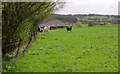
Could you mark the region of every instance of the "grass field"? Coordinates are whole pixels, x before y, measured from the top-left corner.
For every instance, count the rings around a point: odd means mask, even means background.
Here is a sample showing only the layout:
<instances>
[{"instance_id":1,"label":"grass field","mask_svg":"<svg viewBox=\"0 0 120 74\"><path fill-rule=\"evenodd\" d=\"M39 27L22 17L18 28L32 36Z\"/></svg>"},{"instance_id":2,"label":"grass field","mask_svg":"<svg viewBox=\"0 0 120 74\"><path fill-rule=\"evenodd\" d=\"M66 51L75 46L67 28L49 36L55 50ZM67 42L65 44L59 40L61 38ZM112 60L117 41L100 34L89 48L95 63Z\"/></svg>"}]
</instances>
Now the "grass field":
<instances>
[{"instance_id":1,"label":"grass field","mask_svg":"<svg viewBox=\"0 0 120 74\"><path fill-rule=\"evenodd\" d=\"M118 70L118 29L117 25L112 25L110 26L97 26L89 27L73 28L72 32L67 32L66 29L58 29L49 31L49 34L45 35L43 35L39 34L37 39L32 45L25 57L22 58L17 61L16 62L6 66L6 69L2 70L5 72L7 71L7 72L11 71L12 72L117 72Z\"/></svg>"}]
</instances>

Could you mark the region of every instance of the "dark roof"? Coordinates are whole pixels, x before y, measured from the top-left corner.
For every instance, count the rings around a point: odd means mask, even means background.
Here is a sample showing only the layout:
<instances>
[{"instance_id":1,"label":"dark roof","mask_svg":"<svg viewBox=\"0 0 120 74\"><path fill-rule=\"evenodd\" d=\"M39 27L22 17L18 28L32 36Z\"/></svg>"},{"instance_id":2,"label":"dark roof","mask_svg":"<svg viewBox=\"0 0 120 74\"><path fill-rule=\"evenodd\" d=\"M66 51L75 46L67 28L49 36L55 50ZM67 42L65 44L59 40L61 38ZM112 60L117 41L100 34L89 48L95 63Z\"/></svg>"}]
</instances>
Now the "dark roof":
<instances>
[{"instance_id":1,"label":"dark roof","mask_svg":"<svg viewBox=\"0 0 120 74\"><path fill-rule=\"evenodd\" d=\"M45 22L41 24L39 24L40 27L45 26L66 26L66 24L58 20L53 20L51 21Z\"/></svg>"}]
</instances>

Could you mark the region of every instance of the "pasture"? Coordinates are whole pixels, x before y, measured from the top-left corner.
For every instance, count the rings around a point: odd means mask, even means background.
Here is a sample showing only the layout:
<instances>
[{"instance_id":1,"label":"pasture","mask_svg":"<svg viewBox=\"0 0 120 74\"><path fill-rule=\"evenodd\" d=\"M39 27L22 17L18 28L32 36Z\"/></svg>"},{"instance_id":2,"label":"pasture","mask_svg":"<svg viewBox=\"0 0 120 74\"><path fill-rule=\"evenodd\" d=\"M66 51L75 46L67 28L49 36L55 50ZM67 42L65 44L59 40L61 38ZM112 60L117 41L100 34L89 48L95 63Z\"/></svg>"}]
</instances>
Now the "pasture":
<instances>
[{"instance_id":1,"label":"pasture","mask_svg":"<svg viewBox=\"0 0 120 74\"><path fill-rule=\"evenodd\" d=\"M22 58L17 61L6 66L6 68L2 71L7 72L5 71L10 72L117 72L118 70L118 26L116 25L109 25L105 26L100 26L84 27L76 28L78 27L73 27L73 29L71 32L67 32L66 29L62 29L50 30L48 34L44 35L39 34L37 38L32 45L25 57Z\"/></svg>"}]
</instances>

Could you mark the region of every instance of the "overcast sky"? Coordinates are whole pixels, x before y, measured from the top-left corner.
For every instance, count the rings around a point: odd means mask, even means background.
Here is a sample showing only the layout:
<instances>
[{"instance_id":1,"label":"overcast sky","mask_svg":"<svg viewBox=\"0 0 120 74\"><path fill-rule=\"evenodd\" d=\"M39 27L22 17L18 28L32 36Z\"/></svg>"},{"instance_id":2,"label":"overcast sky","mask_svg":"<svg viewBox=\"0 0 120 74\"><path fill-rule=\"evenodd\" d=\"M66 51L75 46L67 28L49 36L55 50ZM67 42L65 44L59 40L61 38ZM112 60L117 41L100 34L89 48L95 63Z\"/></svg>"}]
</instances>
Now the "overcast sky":
<instances>
[{"instance_id":1,"label":"overcast sky","mask_svg":"<svg viewBox=\"0 0 120 74\"><path fill-rule=\"evenodd\" d=\"M56 12L58 14L105 14L103 15L107 14L112 15L117 15L118 13L118 3L120 0L66 0L66 4L65 5L61 10Z\"/></svg>"}]
</instances>

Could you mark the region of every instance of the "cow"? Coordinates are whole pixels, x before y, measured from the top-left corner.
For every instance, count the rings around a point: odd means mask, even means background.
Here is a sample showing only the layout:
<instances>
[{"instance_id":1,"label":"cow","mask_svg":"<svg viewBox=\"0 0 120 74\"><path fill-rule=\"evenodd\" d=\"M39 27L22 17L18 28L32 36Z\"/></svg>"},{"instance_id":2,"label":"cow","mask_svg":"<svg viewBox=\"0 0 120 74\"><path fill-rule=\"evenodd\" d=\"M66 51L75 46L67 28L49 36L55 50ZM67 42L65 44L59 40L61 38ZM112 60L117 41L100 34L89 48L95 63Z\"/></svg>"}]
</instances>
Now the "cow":
<instances>
[{"instance_id":1,"label":"cow","mask_svg":"<svg viewBox=\"0 0 120 74\"><path fill-rule=\"evenodd\" d=\"M50 26L45 26L43 29L44 32L47 33L48 33L48 31L50 28Z\"/></svg>"},{"instance_id":2,"label":"cow","mask_svg":"<svg viewBox=\"0 0 120 74\"><path fill-rule=\"evenodd\" d=\"M41 28L38 27L38 30L41 34L43 32L43 28L39 27Z\"/></svg>"},{"instance_id":3,"label":"cow","mask_svg":"<svg viewBox=\"0 0 120 74\"><path fill-rule=\"evenodd\" d=\"M66 28L68 33L69 32L72 30L72 26L67 26Z\"/></svg>"}]
</instances>

